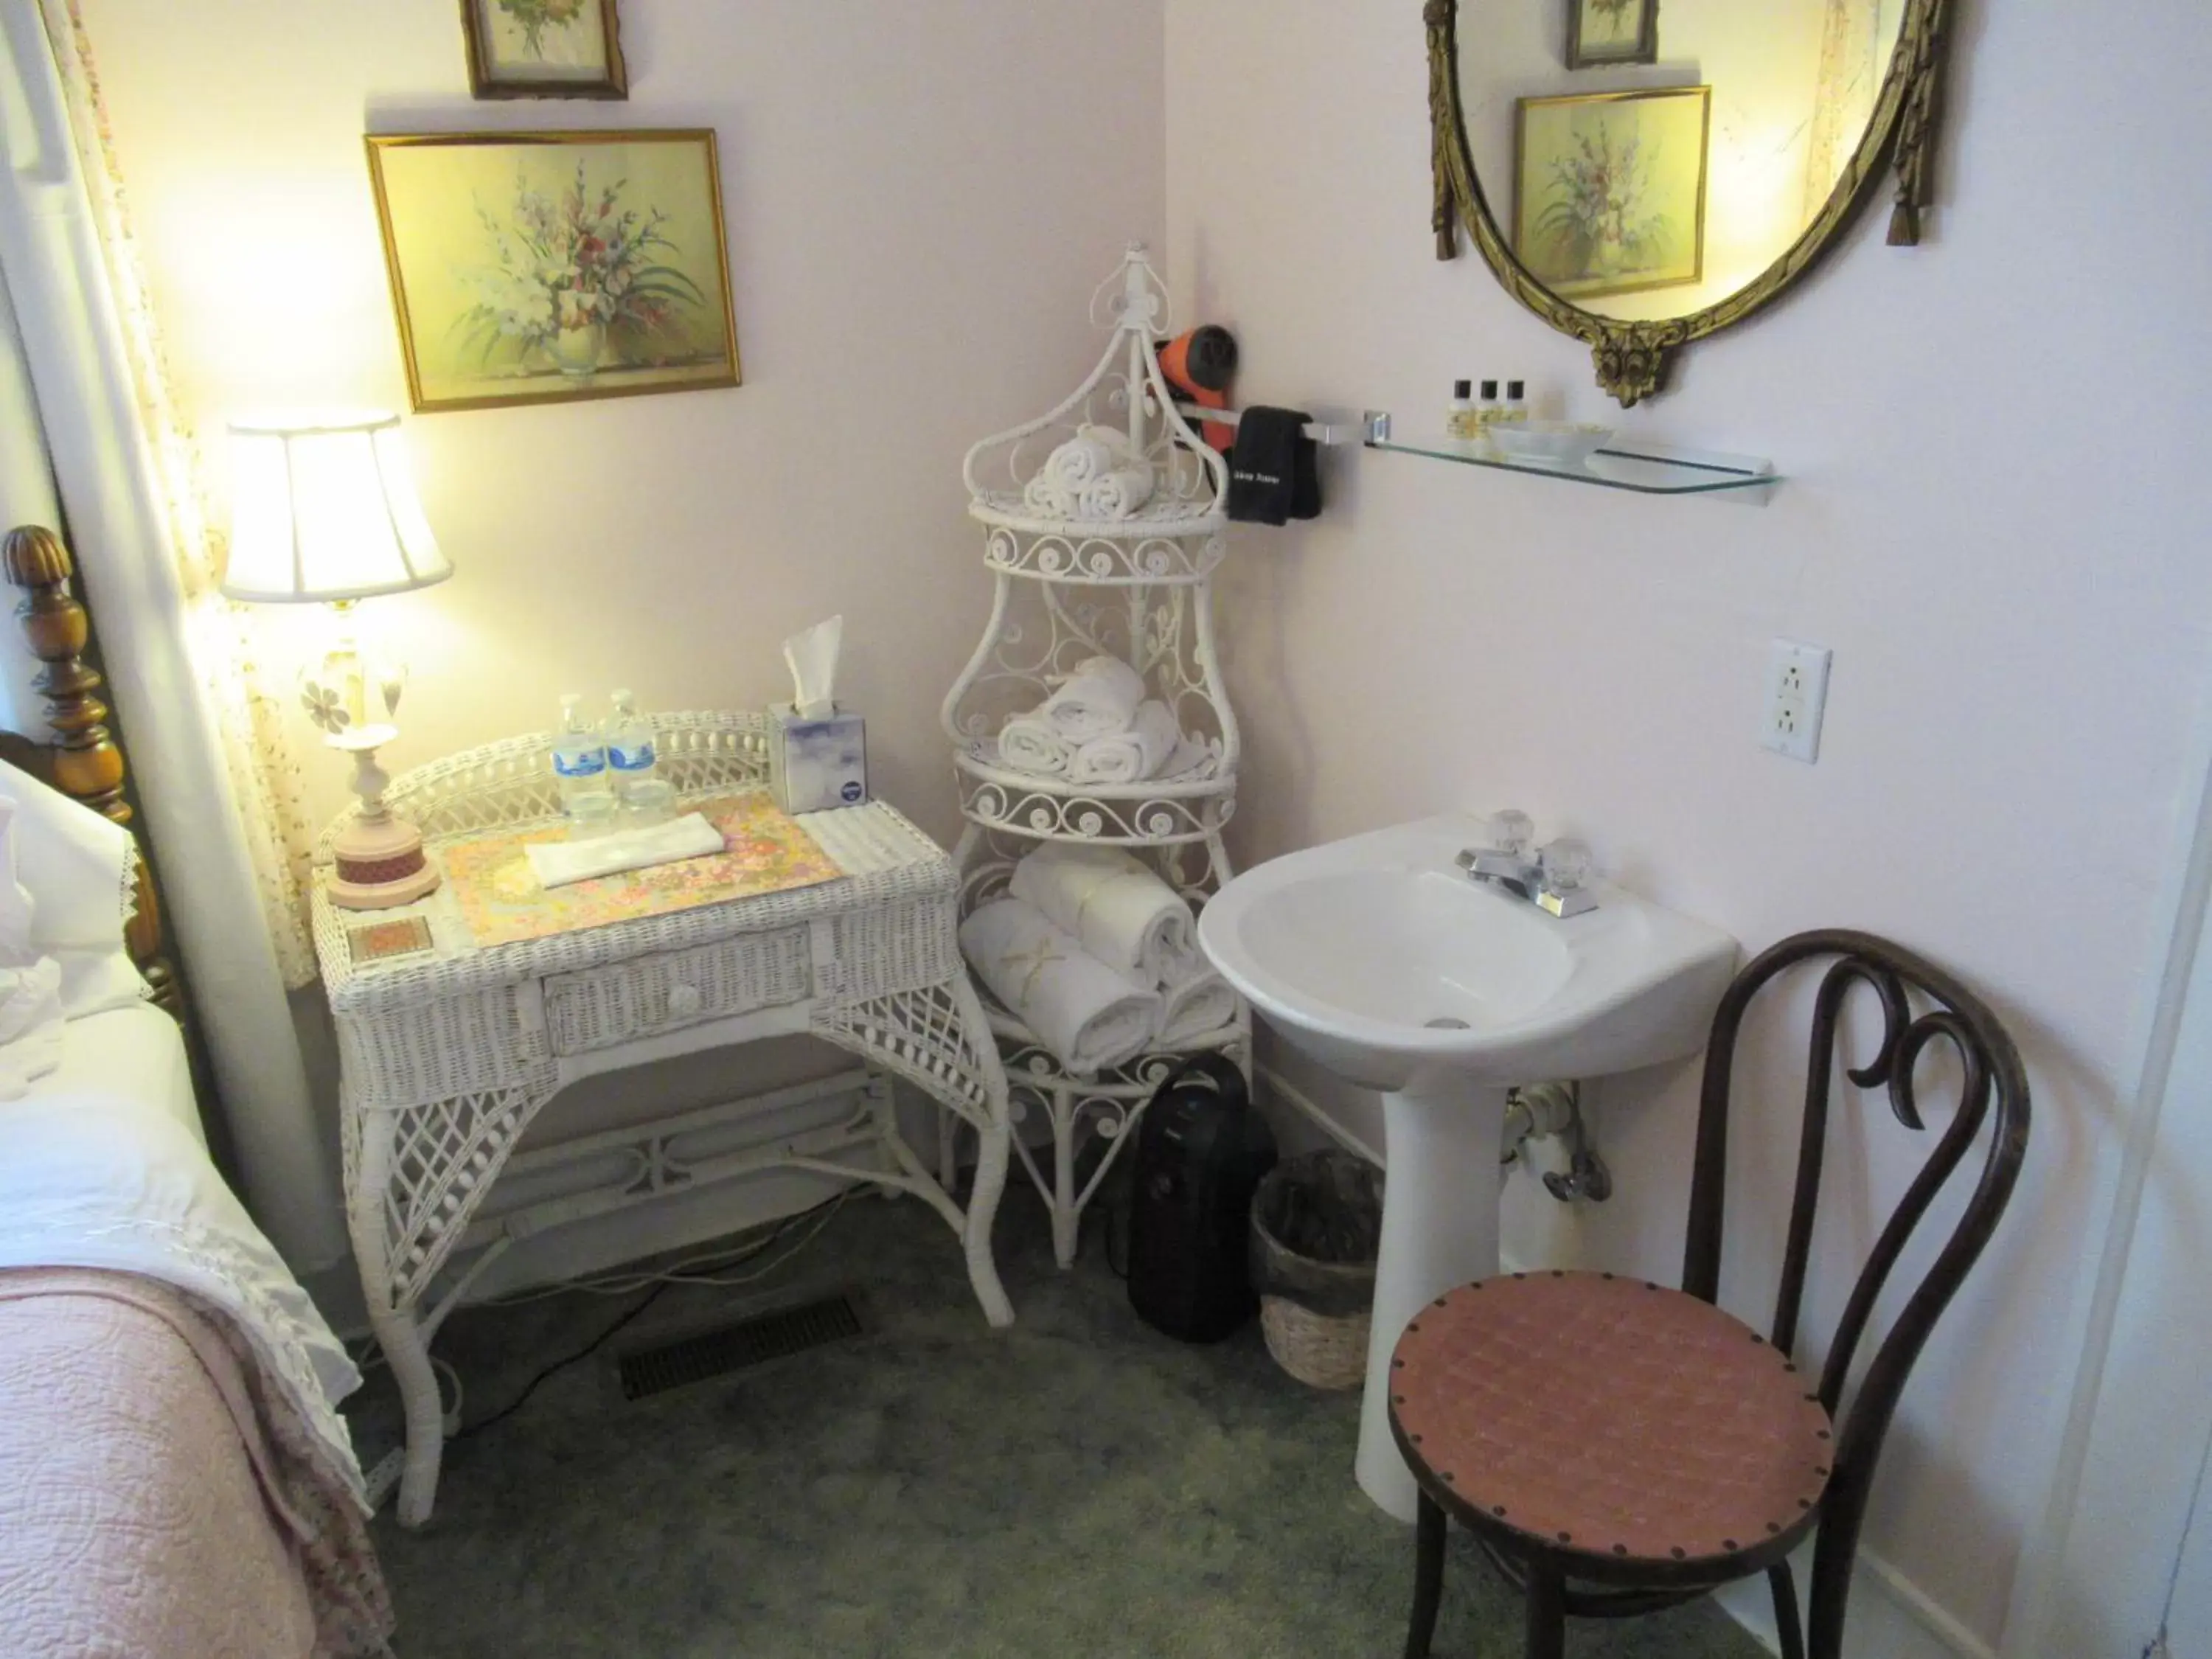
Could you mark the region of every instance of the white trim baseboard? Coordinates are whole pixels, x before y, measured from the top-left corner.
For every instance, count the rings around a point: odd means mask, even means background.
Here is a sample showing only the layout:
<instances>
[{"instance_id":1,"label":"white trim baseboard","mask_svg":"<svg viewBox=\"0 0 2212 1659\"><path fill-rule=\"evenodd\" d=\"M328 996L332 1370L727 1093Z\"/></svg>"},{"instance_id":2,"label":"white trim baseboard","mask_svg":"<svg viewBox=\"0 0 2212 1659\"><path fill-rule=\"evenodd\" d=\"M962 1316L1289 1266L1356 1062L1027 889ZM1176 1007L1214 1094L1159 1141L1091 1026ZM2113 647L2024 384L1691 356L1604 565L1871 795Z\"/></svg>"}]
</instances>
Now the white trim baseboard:
<instances>
[{"instance_id":1,"label":"white trim baseboard","mask_svg":"<svg viewBox=\"0 0 2212 1659\"><path fill-rule=\"evenodd\" d=\"M1844 1639L1844 1659L1995 1659L1996 1649L1963 1626L1893 1565L1863 1550L1857 1559ZM1771 1597L1765 1578L1743 1580L1717 1593L1713 1600L1771 1654L1779 1654ZM1810 1578L1810 1548L1793 1560L1801 1592Z\"/></svg>"}]
</instances>

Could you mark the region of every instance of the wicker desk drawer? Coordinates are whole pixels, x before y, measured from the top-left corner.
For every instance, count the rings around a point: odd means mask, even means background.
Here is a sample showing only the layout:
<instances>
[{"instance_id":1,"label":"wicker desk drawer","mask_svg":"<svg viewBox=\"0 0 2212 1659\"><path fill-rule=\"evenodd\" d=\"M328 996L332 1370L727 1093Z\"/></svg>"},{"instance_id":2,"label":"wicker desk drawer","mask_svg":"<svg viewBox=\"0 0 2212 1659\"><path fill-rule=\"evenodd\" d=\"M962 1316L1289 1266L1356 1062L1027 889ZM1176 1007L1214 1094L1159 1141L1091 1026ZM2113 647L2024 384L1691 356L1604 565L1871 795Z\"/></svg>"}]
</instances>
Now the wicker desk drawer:
<instances>
[{"instance_id":1,"label":"wicker desk drawer","mask_svg":"<svg viewBox=\"0 0 2212 1659\"><path fill-rule=\"evenodd\" d=\"M646 955L596 969L548 976L544 981L544 1013L553 1053L574 1055L706 1021L806 999L813 989L809 927L803 927L748 935L690 949Z\"/></svg>"}]
</instances>

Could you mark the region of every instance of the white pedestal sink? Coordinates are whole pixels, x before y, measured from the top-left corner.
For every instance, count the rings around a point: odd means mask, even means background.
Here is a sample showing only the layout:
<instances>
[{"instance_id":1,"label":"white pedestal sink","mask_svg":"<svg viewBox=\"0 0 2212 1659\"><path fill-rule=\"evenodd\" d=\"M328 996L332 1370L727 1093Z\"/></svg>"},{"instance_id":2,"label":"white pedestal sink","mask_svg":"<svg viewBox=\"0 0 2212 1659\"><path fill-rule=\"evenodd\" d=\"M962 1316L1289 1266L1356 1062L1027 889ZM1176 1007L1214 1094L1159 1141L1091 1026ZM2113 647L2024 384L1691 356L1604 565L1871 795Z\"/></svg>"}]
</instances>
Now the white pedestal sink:
<instances>
[{"instance_id":1,"label":"white pedestal sink","mask_svg":"<svg viewBox=\"0 0 2212 1659\"><path fill-rule=\"evenodd\" d=\"M1413 1520L1415 1488L1387 1428L1388 1362L1408 1319L1444 1290L1498 1272L1499 1173L1506 1089L1515 1085L1586 1078L1677 1060L1698 1051L1735 958L1736 941L1720 931L1599 883L1599 908L1564 921L1458 870L1455 854L1485 840L1481 821L1455 814L1363 835L1264 863L1231 881L1201 912L1199 936L1209 957L1286 1041L1351 1082L1383 1092L1389 1170L1357 1472L1361 1487L1389 1514Z\"/></svg>"}]
</instances>

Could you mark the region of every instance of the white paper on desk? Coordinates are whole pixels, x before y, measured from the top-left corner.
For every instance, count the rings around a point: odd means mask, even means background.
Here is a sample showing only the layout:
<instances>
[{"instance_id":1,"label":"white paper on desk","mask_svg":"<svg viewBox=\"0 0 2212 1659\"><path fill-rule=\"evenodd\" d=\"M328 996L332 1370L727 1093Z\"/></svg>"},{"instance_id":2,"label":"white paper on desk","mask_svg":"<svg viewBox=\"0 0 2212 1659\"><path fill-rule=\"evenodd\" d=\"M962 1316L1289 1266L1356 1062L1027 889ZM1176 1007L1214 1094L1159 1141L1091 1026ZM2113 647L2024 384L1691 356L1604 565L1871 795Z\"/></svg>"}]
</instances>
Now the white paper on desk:
<instances>
[{"instance_id":1,"label":"white paper on desk","mask_svg":"<svg viewBox=\"0 0 2212 1659\"><path fill-rule=\"evenodd\" d=\"M526 851L542 886L549 889L585 879L723 852L726 844L721 833L696 811L656 827L625 830L589 841L531 844Z\"/></svg>"}]
</instances>

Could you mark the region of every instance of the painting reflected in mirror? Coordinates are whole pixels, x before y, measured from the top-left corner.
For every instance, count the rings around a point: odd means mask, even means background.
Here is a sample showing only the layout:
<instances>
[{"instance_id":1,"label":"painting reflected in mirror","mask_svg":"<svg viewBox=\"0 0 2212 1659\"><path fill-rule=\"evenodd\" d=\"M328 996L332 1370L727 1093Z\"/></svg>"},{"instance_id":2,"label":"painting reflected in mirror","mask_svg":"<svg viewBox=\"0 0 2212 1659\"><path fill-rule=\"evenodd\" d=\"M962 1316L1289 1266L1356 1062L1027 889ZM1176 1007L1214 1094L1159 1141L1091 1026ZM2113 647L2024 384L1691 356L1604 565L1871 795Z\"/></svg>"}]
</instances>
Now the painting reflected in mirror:
<instances>
[{"instance_id":1,"label":"painting reflected in mirror","mask_svg":"<svg viewBox=\"0 0 2212 1659\"><path fill-rule=\"evenodd\" d=\"M1643 319L1682 315L1716 302L1757 276L1796 240L1826 199L1873 107L1896 35L1903 0L1669 0L1656 18L1656 59L1570 70L1578 21L1585 53L1599 0L1571 0L1572 14L1519 0L1462 0L1461 93L1475 171L1490 201L1515 204L1513 252L1553 292L1606 316ZM1632 0L1619 14L1622 28L1638 23Z\"/></svg>"},{"instance_id":2,"label":"painting reflected in mirror","mask_svg":"<svg viewBox=\"0 0 2212 1659\"><path fill-rule=\"evenodd\" d=\"M1887 161L1899 176L1892 241L1917 240L1946 33L1947 0L1445 0L1430 7L1432 112L1437 126L1436 227L1440 257L1455 252L1455 220L1465 224L1506 287L1557 325L1592 343L1606 385L1629 402L1654 390L1668 350L1749 314L1792 283L1844 222Z\"/></svg>"},{"instance_id":3,"label":"painting reflected in mirror","mask_svg":"<svg viewBox=\"0 0 2212 1659\"><path fill-rule=\"evenodd\" d=\"M1706 162L1711 88L1691 88L1520 100L1517 111L1513 247L1524 265L1555 293L1581 301L1698 283L1703 274Z\"/></svg>"}]
</instances>

